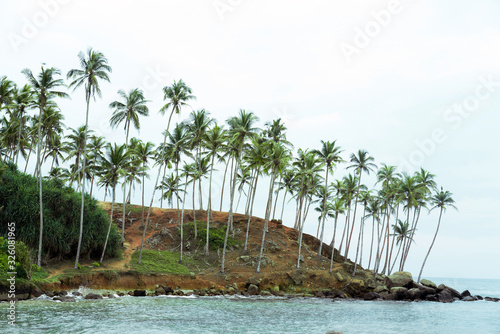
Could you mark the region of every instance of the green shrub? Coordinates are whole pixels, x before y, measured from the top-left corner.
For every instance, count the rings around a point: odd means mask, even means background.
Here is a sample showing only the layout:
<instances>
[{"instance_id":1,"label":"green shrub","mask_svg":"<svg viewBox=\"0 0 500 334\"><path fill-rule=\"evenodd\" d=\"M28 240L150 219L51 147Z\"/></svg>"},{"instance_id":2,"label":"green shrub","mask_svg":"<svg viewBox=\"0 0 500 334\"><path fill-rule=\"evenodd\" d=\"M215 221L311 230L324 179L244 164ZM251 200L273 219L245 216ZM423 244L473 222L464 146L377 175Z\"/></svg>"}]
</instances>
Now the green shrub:
<instances>
[{"instance_id":1,"label":"green shrub","mask_svg":"<svg viewBox=\"0 0 500 334\"><path fill-rule=\"evenodd\" d=\"M209 245L210 249L215 250L224 247L224 242L226 231L226 227L214 228L211 227L209 230ZM206 243L206 222L196 221L197 225L198 233L196 241L196 244L203 247ZM194 222L189 222L184 225L184 237L190 236L194 236ZM228 237L227 244L229 248L241 243L229 235Z\"/></svg>"},{"instance_id":2,"label":"green shrub","mask_svg":"<svg viewBox=\"0 0 500 334\"><path fill-rule=\"evenodd\" d=\"M6 273L9 272L17 272L16 277L21 278L30 279L32 271L31 260L31 254L27 246L22 242L18 241L14 241L15 248L11 247L10 248L15 250L13 255L15 258L15 268L12 268L8 261L13 259L8 257L10 256L9 249L9 240L0 237L0 272Z\"/></svg>"},{"instance_id":3,"label":"green shrub","mask_svg":"<svg viewBox=\"0 0 500 334\"><path fill-rule=\"evenodd\" d=\"M93 265L92 266L96 267L100 267L100 263L96 262L95 262L91 264Z\"/></svg>"},{"instance_id":4,"label":"green shrub","mask_svg":"<svg viewBox=\"0 0 500 334\"><path fill-rule=\"evenodd\" d=\"M73 259L78 245L81 198L81 194L70 187L65 186L57 179L43 181L43 203L44 223L42 253L43 259ZM7 168L0 177L0 207L4 207L0 212L0 236L7 236L7 223L14 222L16 230L16 240L24 242L31 250L38 250L39 228L39 195L38 180L30 175L19 172L15 164L8 163ZM86 194L84 205L84 227L80 258L100 258L109 225L109 218L104 210L98 206L97 201ZM111 230L106 251L106 257L116 257L120 255L121 237L116 226L113 224Z\"/></svg>"}]
</instances>

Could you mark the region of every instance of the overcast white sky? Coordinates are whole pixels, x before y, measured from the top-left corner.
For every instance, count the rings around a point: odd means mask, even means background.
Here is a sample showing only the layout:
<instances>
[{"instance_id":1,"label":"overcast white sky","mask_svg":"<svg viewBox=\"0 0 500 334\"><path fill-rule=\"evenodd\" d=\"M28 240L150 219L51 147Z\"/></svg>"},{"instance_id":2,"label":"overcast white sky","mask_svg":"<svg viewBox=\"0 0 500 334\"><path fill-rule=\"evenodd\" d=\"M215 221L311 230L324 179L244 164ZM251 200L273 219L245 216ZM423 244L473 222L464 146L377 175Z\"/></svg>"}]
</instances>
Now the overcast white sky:
<instances>
[{"instance_id":1,"label":"overcast white sky","mask_svg":"<svg viewBox=\"0 0 500 334\"><path fill-rule=\"evenodd\" d=\"M90 46L104 53L113 69L110 84L102 83L103 98L91 105L90 127L110 141L123 142L125 136L121 127L112 131L108 126L111 113L108 104L117 99L116 90L141 87L150 103L151 116L143 120L140 134L134 130L130 134L158 144L168 119L156 113L163 103L161 88L181 78L191 87L198 100L191 107L207 109L221 124L241 108L252 111L264 122L281 117L288 128L288 136L297 148L319 148L320 140L335 140L345 150L344 159L357 149L366 149L380 163L403 165L409 171L422 167L436 174L438 184L453 193L459 210L447 212L424 275L443 277L500 278L500 222L497 209L500 205L499 143L500 65L500 3L494 0L388 1L298 1L226 0L184 1L4 0L0 6L1 37L0 44L0 73L21 84L26 81L19 71L27 67L38 73L41 63L60 68L63 73L78 66L76 54ZM422 216L416 241L406 269L417 275L436 226L438 211ZM83 91L76 91L68 101L60 101L66 125L75 128L84 124L85 105ZM293 226L294 206L289 204L285 224ZM306 232L315 234L316 217L309 217ZM265 197L256 213L262 217ZM343 166L339 166L336 178L344 175ZM189 114L187 109L179 121ZM374 180L366 178L371 187Z\"/></svg>"}]
</instances>

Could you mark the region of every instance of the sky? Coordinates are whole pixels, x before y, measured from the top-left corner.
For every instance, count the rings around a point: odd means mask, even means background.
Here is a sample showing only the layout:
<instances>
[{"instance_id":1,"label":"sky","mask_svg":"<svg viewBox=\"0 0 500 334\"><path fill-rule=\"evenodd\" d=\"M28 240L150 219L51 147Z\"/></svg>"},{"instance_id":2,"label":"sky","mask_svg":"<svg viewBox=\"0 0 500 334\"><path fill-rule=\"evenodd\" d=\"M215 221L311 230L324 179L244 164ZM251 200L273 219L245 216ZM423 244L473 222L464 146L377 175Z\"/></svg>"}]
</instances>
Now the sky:
<instances>
[{"instance_id":1,"label":"sky","mask_svg":"<svg viewBox=\"0 0 500 334\"><path fill-rule=\"evenodd\" d=\"M500 2L491 0L445 0L437 1L411 0L265 1L260 0L150 1L4 0L0 5L1 38L0 43L0 74L20 84L27 82L20 71L27 67L37 74L42 63L59 68L63 74L78 66L77 54L91 47L105 55L113 69L110 83L101 83L102 97L91 104L89 127L112 142L122 143L126 137L122 126L112 130L108 124L113 111L107 105L118 98L117 91L141 88L149 101L150 116L141 120L141 131L132 130L130 135L159 144L168 119L157 112L164 103L161 88L183 78L198 99L190 104L193 109L205 108L220 124L243 109L256 113L261 124L281 117L288 129L288 138L296 148L319 148L321 140L337 141L346 160L360 148L368 151L377 164L400 165L399 171L413 172L421 167L436 175L437 185L453 193L458 211L448 210L442 220L440 231L423 276L440 277L500 278L500 221L496 208L500 207L499 141L500 106ZM436 210L422 215L406 268L416 277L436 229L438 214ZM58 101L68 127L77 128L85 123L85 102L83 90L71 93L71 100ZM255 214L263 217L267 182L259 186ZM284 224L293 226L295 208L292 201L286 206ZM310 213L305 228L306 233L316 234L317 217ZM346 175L345 164L337 166L333 179ZM375 181L373 174L363 179L371 188ZM190 114L188 108L175 121L180 122ZM328 222L325 235L332 236L332 222ZM105 194L101 189L95 196L101 200ZM132 202L140 203L139 191Z\"/></svg>"}]
</instances>

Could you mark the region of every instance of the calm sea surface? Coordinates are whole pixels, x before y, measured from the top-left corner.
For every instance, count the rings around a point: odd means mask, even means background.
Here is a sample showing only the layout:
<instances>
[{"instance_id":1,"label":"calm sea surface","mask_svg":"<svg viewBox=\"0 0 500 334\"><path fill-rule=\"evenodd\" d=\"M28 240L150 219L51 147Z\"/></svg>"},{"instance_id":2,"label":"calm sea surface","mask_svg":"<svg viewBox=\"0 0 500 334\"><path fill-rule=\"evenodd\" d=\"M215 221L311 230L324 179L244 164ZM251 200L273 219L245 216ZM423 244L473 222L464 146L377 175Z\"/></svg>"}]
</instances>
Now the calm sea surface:
<instances>
[{"instance_id":1,"label":"calm sea surface","mask_svg":"<svg viewBox=\"0 0 500 334\"><path fill-rule=\"evenodd\" d=\"M395 302L333 301L329 299L301 298L293 299L226 297L125 297L95 301L78 299L76 303L55 302L43 296L37 300L18 302L16 306L16 328L7 325L7 303L0 304L0 333L326 333L332 331L347 333L500 333L500 303L482 301L470 302L457 302L446 304L431 302ZM473 295L500 297L500 280L434 278L433 282L446 284L460 291L469 289Z\"/></svg>"}]
</instances>

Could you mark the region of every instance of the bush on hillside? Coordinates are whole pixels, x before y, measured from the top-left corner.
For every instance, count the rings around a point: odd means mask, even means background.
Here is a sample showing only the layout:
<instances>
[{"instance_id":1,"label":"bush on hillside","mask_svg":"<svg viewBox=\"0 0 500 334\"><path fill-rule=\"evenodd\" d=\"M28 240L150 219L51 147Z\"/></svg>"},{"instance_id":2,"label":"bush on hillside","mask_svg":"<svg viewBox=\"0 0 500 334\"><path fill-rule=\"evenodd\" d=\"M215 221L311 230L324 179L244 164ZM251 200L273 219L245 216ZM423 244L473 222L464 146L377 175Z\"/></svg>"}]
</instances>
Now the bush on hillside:
<instances>
[{"instance_id":1,"label":"bush on hillside","mask_svg":"<svg viewBox=\"0 0 500 334\"><path fill-rule=\"evenodd\" d=\"M43 207L44 221L42 258L45 260L54 259L60 260L74 258L78 244L81 200L81 193L76 192L73 188L65 186L57 179L43 181ZM15 230L16 240L24 242L32 250L38 250L39 228L39 195L38 180L32 176L19 172L15 164L8 163L8 167L0 177L0 236L8 236L7 223L15 222ZM84 225L81 249L81 258L99 258L102 252L109 222L109 218L103 209L99 207L97 201L86 194L84 205ZM116 257L120 254L121 237L116 226L113 223L106 251L106 257Z\"/></svg>"}]
</instances>

